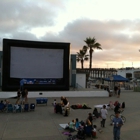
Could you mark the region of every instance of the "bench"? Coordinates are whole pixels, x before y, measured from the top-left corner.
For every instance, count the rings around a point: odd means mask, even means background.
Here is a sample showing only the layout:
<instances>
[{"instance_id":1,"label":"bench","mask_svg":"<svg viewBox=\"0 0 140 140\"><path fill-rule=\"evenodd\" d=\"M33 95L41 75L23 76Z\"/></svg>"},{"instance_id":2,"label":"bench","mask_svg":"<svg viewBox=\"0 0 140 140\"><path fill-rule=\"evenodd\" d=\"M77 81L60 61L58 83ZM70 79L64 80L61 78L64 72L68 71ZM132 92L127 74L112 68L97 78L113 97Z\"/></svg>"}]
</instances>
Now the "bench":
<instances>
[{"instance_id":1,"label":"bench","mask_svg":"<svg viewBox=\"0 0 140 140\"><path fill-rule=\"evenodd\" d=\"M47 106L48 99L46 98L36 98L36 105L39 104L46 104Z\"/></svg>"}]
</instances>

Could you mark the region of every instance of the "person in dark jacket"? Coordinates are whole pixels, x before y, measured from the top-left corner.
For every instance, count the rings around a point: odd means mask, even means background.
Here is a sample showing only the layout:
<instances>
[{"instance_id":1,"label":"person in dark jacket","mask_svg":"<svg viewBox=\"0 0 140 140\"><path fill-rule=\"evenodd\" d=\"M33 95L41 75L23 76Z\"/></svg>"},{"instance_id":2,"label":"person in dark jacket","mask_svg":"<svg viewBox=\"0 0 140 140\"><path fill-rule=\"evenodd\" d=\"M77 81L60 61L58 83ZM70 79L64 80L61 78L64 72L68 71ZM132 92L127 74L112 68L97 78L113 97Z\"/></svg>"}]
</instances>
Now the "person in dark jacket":
<instances>
[{"instance_id":1,"label":"person in dark jacket","mask_svg":"<svg viewBox=\"0 0 140 140\"><path fill-rule=\"evenodd\" d=\"M17 94L17 103L20 99L21 93L20 89L18 89Z\"/></svg>"},{"instance_id":2,"label":"person in dark jacket","mask_svg":"<svg viewBox=\"0 0 140 140\"><path fill-rule=\"evenodd\" d=\"M121 90L119 85L118 90L118 98L120 98L120 94Z\"/></svg>"}]
</instances>

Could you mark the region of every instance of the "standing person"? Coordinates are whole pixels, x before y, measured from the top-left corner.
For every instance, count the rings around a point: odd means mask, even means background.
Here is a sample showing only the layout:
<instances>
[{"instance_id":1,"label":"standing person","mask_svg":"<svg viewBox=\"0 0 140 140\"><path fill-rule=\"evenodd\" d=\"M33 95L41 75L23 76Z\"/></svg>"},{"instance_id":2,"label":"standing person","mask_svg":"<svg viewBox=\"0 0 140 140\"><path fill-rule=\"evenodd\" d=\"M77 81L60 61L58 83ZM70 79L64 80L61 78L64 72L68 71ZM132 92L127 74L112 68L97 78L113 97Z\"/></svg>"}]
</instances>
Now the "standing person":
<instances>
[{"instance_id":1,"label":"standing person","mask_svg":"<svg viewBox=\"0 0 140 140\"><path fill-rule=\"evenodd\" d=\"M120 131L122 124L123 126L123 121L122 120L119 116L119 112L117 112L119 111L115 112L115 116L113 120L113 126L114 124L113 129L114 140L120 140Z\"/></svg>"},{"instance_id":2,"label":"standing person","mask_svg":"<svg viewBox=\"0 0 140 140\"><path fill-rule=\"evenodd\" d=\"M120 94L121 90L119 85L118 90L118 98L120 98Z\"/></svg>"},{"instance_id":3,"label":"standing person","mask_svg":"<svg viewBox=\"0 0 140 140\"><path fill-rule=\"evenodd\" d=\"M115 95L117 95L117 93L118 87L116 85L114 88Z\"/></svg>"},{"instance_id":4,"label":"standing person","mask_svg":"<svg viewBox=\"0 0 140 140\"><path fill-rule=\"evenodd\" d=\"M17 94L17 103L20 99L21 93L20 89L18 89Z\"/></svg>"},{"instance_id":5,"label":"standing person","mask_svg":"<svg viewBox=\"0 0 140 140\"><path fill-rule=\"evenodd\" d=\"M103 108L101 110L101 115L102 119L101 123L101 127L105 127L105 123L107 116L108 113L106 109L106 105L103 105Z\"/></svg>"},{"instance_id":6,"label":"standing person","mask_svg":"<svg viewBox=\"0 0 140 140\"><path fill-rule=\"evenodd\" d=\"M21 93L21 104L24 104L25 102L25 98L26 94L24 89Z\"/></svg>"},{"instance_id":7,"label":"standing person","mask_svg":"<svg viewBox=\"0 0 140 140\"><path fill-rule=\"evenodd\" d=\"M66 97L61 97L61 100L62 110L65 111L64 116L68 116L68 110L67 110L69 107L69 103Z\"/></svg>"},{"instance_id":8,"label":"standing person","mask_svg":"<svg viewBox=\"0 0 140 140\"><path fill-rule=\"evenodd\" d=\"M28 100L28 91L29 90L25 89L25 101L27 104Z\"/></svg>"},{"instance_id":9,"label":"standing person","mask_svg":"<svg viewBox=\"0 0 140 140\"><path fill-rule=\"evenodd\" d=\"M68 102L67 98L62 96L61 98L62 104L62 106L67 107L69 106L69 102Z\"/></svg>"}]
</instances>

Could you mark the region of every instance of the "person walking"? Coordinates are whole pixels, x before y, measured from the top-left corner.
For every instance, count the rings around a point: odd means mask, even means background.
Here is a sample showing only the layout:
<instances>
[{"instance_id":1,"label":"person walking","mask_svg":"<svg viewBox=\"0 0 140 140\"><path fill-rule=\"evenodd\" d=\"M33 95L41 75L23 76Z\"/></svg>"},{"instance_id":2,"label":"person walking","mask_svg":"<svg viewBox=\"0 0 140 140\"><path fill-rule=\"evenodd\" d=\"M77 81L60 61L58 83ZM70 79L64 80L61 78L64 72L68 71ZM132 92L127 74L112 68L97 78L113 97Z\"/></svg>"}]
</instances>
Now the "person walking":
<instances>
[{"instance_id":1,"label":"person walking","mask_svg":"<svg viewBox=\"0 0 140 140\"><path fill-rule=\"evenodd\" d=\"M116 85L114 88L114 94L115 92L114 96L117 95L118 87Z\"/></svg>"},{"instance_id":2,"label":"person walking","mask_svg":"<svg viewBox=\"0 0 140 140\"><path fill-rule=\"evenodd\" d=\"M122 120L119 116L120 112L118 110L116 113L115 111L115 116L112 123L113 125L113 132L114 140L120 140L120 131L122 124L123 126L123 121Z\"/></svg>"},{"instance_id":3,"label":"person walking","mask_svg":"<svg viewBox=\"0 0 140 140\"><path fill-rule=\"evenodd\" d=\"M26 94L24 89L21 93L21 105L24 105L25 104L25 100Z\"/></svg>"},{"instance_id":4,"label":"person walking","mask_svg":"<svg viewBox=\"0 0 140 140\"><path fill-rule=\"evenodd\" d=\"M119 85L118 90L118 98L120 98L120 94L121 90Z\"/></svg>"},{"instance_id":5,"label":"person walking","mask_svg":"<svg viewBox=\"0 0 140 140\"><path fill-rule=\"evenodd\" d=\"M105 127L105 122L107 117L108 111L106 109L106 105L103 105L103 108L101 110L101 115L102 119L101 123L101 127Z\"/></svg>"}]
</instances>

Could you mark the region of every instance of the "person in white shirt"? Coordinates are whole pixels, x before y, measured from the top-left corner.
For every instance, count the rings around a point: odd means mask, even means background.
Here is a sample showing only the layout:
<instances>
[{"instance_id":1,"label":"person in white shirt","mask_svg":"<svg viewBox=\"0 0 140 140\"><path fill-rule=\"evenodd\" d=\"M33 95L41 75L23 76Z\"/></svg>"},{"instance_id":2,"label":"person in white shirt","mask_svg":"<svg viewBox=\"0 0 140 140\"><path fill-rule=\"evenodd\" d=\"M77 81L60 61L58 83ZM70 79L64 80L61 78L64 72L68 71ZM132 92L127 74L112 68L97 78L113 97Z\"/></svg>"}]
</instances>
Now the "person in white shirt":
<instances>
[{"instance_id":1,"label":"person in white shirt","mask_svg":"<svg viewBox=\"0 0 140 140\"><path fill-rule=\"evenodd\" d=\"M101 127L105 127L105 123L107 116L108 113L106 109L106 105L103 105L103 108L101 110L101 115L102 119L101 123Z\"/></svg>"},{"instance_id":2,"label":"person in white shirt","mask_svg":"<svg viewBox=\"0 0 140 140\"><path fill-rule=\"evenodd\" d=\"M56 99L55 98L53 104L55 107L56 103Z\"/></svg>"}]
</instances>

